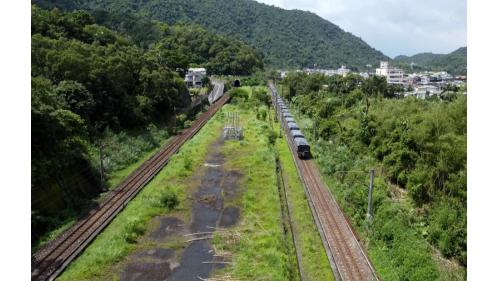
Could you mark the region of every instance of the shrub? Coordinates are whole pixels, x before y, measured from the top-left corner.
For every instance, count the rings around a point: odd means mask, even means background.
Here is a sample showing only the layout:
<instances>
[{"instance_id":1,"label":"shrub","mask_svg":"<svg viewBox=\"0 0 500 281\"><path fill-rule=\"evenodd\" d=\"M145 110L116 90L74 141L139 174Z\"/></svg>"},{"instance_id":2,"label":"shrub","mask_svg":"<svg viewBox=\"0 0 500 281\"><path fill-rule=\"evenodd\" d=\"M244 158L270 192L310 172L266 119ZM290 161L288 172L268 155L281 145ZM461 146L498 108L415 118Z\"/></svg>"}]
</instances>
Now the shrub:
<instances>
[{"instance_id":1,"label":"shrub","mask_svg":"<svg viewBox=\"0 0 500 281\"><path fill-rule=\"evenodd\" d=\"M125 228L126 229L125 234L125 240L129 243L135 243L140 236L141 235L145 232L145 228L143 223L139 219L135 217L132 217L127 220Z\"/></svg>"},{"instance_id":2,"label":"shrub","mask_svg":"<svg viewBox=\"0 0 500 281\"><path fill-rule=\"evenodd\" d=\"M242 99L245 101L247 101L249 97L249 95L247 91L241 88L235 88L229 91L229 96L230 94L231 99L238 100Z\"/></svg>"},{"instance_id":3,"label":"shrub","mask_svg":"<svg viewBox=\"0 0 500 281\"><path fill-rule=\"evenodd\" d=\"M191 171L193 167L193 160L190 158L192 157L186 156L184 160L184 165L183 165L186 170Z\"/></svg>"},{"instance_id":4,"label":"shrub","mask_svg":"<svg viewBox=\"0 0 500 281\"><path fill-rule=\"evenodd\" d=\"M269 130L268 136L268 140L270 144L274 145L276 140L278 136L278 135L275 131Z\"/></svg>"},{"instance_id":5,"label":"shrub","mask_svg":"<svg viewBox=\"0 0 500 281\"><path fill-rule=\"evenodd\" d=\"M163 207L165 207L170 210L175 208L179 204L179 200L175 192L174 192L170 189L166 189L161 193L160 200L160 201Z\"/></svg>"}]
</instances>

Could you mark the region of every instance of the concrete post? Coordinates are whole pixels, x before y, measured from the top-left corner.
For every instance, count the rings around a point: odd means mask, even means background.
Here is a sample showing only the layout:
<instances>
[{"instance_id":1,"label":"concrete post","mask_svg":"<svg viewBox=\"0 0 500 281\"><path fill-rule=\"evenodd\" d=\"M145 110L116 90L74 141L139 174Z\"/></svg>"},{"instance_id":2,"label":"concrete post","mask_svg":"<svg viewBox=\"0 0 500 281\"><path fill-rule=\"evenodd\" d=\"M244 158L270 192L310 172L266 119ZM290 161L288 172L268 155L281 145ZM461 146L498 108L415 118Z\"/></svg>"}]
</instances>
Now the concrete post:
<instances>
[{"instance_id":1,"label":"concrete post","mask_svg":"<svg viewBox=\"0 0 500 281\"><path fill-rule=\"evenodd\" d=\"M367 217L370 221L372 218L372 196L374 177L375 171L376 170L372 169L370 171L370 181L368 199L368 204Z\"/></svg>"},{"instance_id":2,"label":"concrete post","mask_svg":"<svg viewBox=\"0 0 500 281\"><path fill-rule=\"evenodd\" d=\"M108 190L107 189L105 185L104 167L103 160L104 160L103 149L104 146L101 141L99 144L99 148L100 166L100 179L101 189L103 192Z\"/></svg>"}]
</instances>

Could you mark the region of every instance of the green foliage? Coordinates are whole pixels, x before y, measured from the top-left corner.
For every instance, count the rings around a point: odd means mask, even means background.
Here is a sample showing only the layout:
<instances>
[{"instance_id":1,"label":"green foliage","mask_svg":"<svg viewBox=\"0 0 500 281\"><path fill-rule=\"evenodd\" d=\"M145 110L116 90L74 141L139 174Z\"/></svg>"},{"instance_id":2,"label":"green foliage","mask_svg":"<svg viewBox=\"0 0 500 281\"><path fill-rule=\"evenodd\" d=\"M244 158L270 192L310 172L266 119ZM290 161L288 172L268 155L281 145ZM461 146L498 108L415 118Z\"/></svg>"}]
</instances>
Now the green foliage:
<instances>
[{"instance_id":1,"label":"green foliage","mask_svg":"<svg viewBox=\"0 0 500 281\"><path fill-rule=\"evenodd\" d=\"M275 154L272 146L268 141L268 134L271 130L268 121L258 120L255 115L255 107L244 107L239 105L225 105L224 111L236 111L240 113L241 123L245 129L245 141L225 141L222 152L225 156L225 167L229 170L240 171L243 175L240 185L245 188L241 197L235 199L230 203L241 208L241 215L240 222L232 228L231 232L238 233L239 237L236 242L227 239L223 232L214 234L214 247L221 251L226 251L232 253L233 260L238 261L231 265L223 268L221 274L227 274L238 280L285 280L290 281L298 279L297 265L290 240L285 238L281 220L280 198L276 184Z\"/></svg>"},{"instance_id":2,"label":"green foliage","mask_svg":"<svg viewBox=\"0 0 500 281\"><path fill-rule=\"evenodd\" d=\"M398 66L402 67L407 70L411 69L410 65L412 62L414 63L413 70L418 71L431 70L440 71L444 70L453 75L467 75L467 47L462 47L448 54L421 53L410 57L406 56L399 56L394 59L394 64Z\"/></svg>"},{"instance_id":3,"label":"green foliage","mask_svg":"<svg viewBox=\"0 0 500 281\"><path fill-rule=\"evenodd\" d=\"M189 207L187 197L190 184L189 176L193 175L194 171L185 171L184 166L185 157L189 156L192 160L194 167L202 166L205 158L209 151L210 144L217 140L222 126L222 115L216 115L194 137L181 147L179 151L159 173L137 195L95 239L69 266L58 278L58 280L83 280L96 279L113 280L112 276L108 278L107 274L116 272L113 268L127 257L130 253L141 249L142 244L141 233L150 229L152 218L167 214L176 206L177 197L179 206L174 212L185 210Z\"/></svg>"},{"instance_id":4,"label":"green foliage","mask_svg":"<svg viewBox=\"0 0 500 281\"><path fill-rule=\"evenodd\" d=\"M240 79L242 87L243 86L265 86L265 80L266 82L265 76L263 71L258 71L249 76L241 77Z\"/></svg>"},{"instance_id":5,"label":"green foliage","mask_svg":"<svg viewBox=\"0 0 500 281\"><path fill-rule=\"evenodd\" d=\"M268 140L270 144L274 145L275 144L277 137L278 139L278 134L275 132L276 131L270 130L268 134Z\"/></svg>"},{"instance_id":6,"label":"green foliage","mask_svg":"<svg viewBox=\"0 0 500 281\"><path fill-rule=\"evenodd\" d=\"M466 189L466 96L458 95L453 99L419 100L414 98L396 99L390 98L392 90L383 79L370 78L351 83L358 78L327 77L316 75L293 74L286 78L282 87L285 97L291 97L291 108L300 110L303 119L316 120L320 141L314 144L321 153L317 155L322 170L330 180L337 197L352 219L360 226L365 225L366 191L361 183L367 181L366 173L345 173L344 171L365 171L378 166L385 182L376 182L374 198L375 222L365 235L375 245L369 250L380 254L378 262L390 262L395 275L387 279L408 280L434 280L439 273L435 263L430 259L431 253L430 247L413 245L426 245L425 240L439 249L445 257L458 260L462 266L466 266ZM400 199L394 200L395 188L403 190L408 205L399 205ZM313 132L306 125L303 131L311 137ZM411 263L419 264L417 269Z\"/></svg>"},{"instance_id":7,"label":"green foliage","mask_svg":"<svg viewBox=\"0 0 500 281\"><path fill-rule=\"evenodd\" d=\"M109 129L105 131L101 139L104 146L103 148L103 152L105 159L105 169L108 174L112 174L125 168L136 162L142 158L144 154L153 150L161 145L169 138L169 134L166 128L159 128L151 123L145 131L131 132L122 131L118 133L115 133ZM99 151L97 147L91 151L91 153L94 163L99 163Z\"/></svg>"},{"instance_id":8,"label":"green foliage","mask_svg":"<svg viewBox=\"0 0 500 281\"><path fill-rule=\"evenodd\" d=\"M466 218L466 214L461 209L461 204L448 199L442 199L440 203L434 208L429 216L430 221L429 226L429 238L439 249L444 256L448 258L452 257L456 257L462 264L467 265L467 247L466 243L467 239L466 234L467 225Z\"/></svg>"},{"instance_id":9,"label":"green foliage","mask_svg":"<svg viewBox=\"0 0 500 281\"><path fill-rule=\"evenodd\" d=\"M167 130L157 130L149 125L170 123L176 109L185 108L190 102L190 96L177 68L192 63L214 67L209 69L213 72L221 72L249 74L263 64L257 52L241 42L215 35L197 26L170 26L137 16L100 12L95 13L96 18L106 26L101 25L88 13L83 11L63 12L57 9L47 11L32 4L31 37L31 66L32 88L31 94L32 146L32 183L33 237L34 243L45 232L56 225L55 221L65 222L69 216L76 216L100 190L98 171L99 161L98 147L101 142L109 146L104 148L106 173L112 173L127 167L160 144L168 137ZM224 69L216 68L226 62L228 57L236 63ZM189 126L191 121L186 119L178 123L179 127ZM42 1L45 7L53 5L48 1ZM189 54L184 62L184 54ZM59 1L64 5L70 3Z\"/></svg>"},{"instance_id":10,"label":"green foliage","mask_svg":"<svg viewBox=\"0 0 500 281\"><path fill-rule=\"evenodd\" d=\"M256 101L257 104L261 104L268 108L270 107L272 102L271 100L271 96L267 93L266 89L261 87L257 88L258 87L254 87L252 88L251 99Z\"/></svg>"},{"instance_id":11,"label":"green foliage","mask_svg":"<svg viewBox=\"0 0 500 281\"><path fill-rule=\"evenodd\" d=\"M179 200L177 195L169 188L164 190L163 190L160 196L160 201L163 207L164 207L170 210L174 209L175 207L179 205ZM192 164L192 160L190 158L190 160ZM188 169L191 170L193 169Z\"/></svg>"},{"instance_id":12,"label":"green foliage","mask_svg":"<svg viewBox=\"0 0 500 281\"><path fill-rule=\"evenodd\" d=\"M291 222L294 226L294 237L297 242L295 245L300 256L301 260L302 272L305 277L303 280L335 280L328 259L326 252L322 243L320 235L314 221L305 191L297 171L287 144L285 138L278 138L276 141L276 148L279 154L282 170L287 186L287 197L289 208Z\"/></svg>"},{"instance_id":13,"label":"green foliage","mask_svg":"<svg viewBox=\"0 0 500 281\"><path fill-rule=\"evenodd\" d=\"M208 74L225 75L248 75L263 67L262 59L260 54L250 47L239 41L220 36L206 30L200 26L192 25L176 25L169 28L165 37L152 47L151 51L159 55L166 60L162 62L174 68L186 69L191 65L201 66L206 67Z\"/></svg>"},{"instance_id":14,"label":"green foliage","mask_svg":"<svg viewBox=\"0 0 500 281\"><path fill-rule=\"evenodd\" d=\"M252 1L241 0L225 1L221 0L209 1L184 0L186 1L172 0L135 1L129 0L122 1L100 0L81 1L77 4L60 1L50 4L42 0L37 0L33 3L40 3L50 7L57 6L61 8L72 10L75 6L89 10L104 10L118 14L131 11L170 24L178 22L193 22L211 30L239 39L252 45L265 55L265 64L275 67L287 68L304 67L312 67L316 64L321 67L340 67L343 63L353 69L364 69L366 64L376 65L381 60L389 60L389 58L371 47L358 37L344 31L334 24L321 18L313 13L296 10L285 10ZM220 59L223 63L227 58L224 54Z\"/></svg>"},{"instance_id":15,"label":"green foliage","mask_svg":"<svg viewBox=\"0 0 500 281\"><path fill-rule=\"evenodd\" d=\"M245 89L241 88L234 88L230 90L228 94L230 95L231 99L237 101L241 100L243 101L247 101L249 97L249 94Z\"/></svg>"},{"instance_id":16,"label":"green foliage","mask_svg":"<svg viewBox=\"0 0 500 281\"><path fill-rule=\"evenodd\" d=\"M127 219L125 226L125 231L124 236L125 240L129 243L133 243L137 242L137 239L145 232L145 228L144 226L138 218L135 217L131 217Z\"/></svg>"}]
</instances>

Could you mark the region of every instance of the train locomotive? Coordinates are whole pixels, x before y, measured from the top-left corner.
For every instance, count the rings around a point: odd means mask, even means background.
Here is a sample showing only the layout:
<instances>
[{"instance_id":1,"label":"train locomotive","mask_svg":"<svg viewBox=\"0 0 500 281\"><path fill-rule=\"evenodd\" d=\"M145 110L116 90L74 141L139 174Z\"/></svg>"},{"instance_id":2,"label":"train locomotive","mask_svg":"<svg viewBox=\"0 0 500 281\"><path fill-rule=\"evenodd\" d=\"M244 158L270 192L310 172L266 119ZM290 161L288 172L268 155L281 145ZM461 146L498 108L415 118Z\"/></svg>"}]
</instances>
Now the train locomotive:
<instances>
[{"instance_id":1,"label":"train locomotive","mask_svg":"<svg viewBox=\"0 0 500 281\"><path fill-rule=\"evenodd\" d=\"M299 126L296 124L285 103L277 93L273 85L269 88L271 88L273 99L276 102L276 106L278 110L286 132L292 141L298 156L302 159L306 159L311 157L310 146L304 136L300 130Z\"/></svg>"}]
</instances>

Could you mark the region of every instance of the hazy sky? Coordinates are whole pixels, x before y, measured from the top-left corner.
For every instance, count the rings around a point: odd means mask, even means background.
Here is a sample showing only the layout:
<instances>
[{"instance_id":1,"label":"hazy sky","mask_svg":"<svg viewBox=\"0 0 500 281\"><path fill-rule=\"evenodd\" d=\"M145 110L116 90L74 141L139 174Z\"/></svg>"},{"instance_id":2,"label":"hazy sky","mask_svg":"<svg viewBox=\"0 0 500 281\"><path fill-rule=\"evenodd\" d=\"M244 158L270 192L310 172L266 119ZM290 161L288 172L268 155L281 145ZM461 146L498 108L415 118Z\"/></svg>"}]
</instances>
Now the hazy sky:
<instances>
[{"instance_id":1,"label":"hazy sky","mask_svg":"<svg viewBox=\"0 0 500 281\"><path fill-rule=\"evenodd\" d=\"M332 22L348 32L360 37L367 43L391 57L402 54L411 55L422 52L447 53L466 45L467 15L467 4L465 0L325 0L258 0L256 1L288 9L297 9L310 11Z\"/></svg>"}]
</instances>

